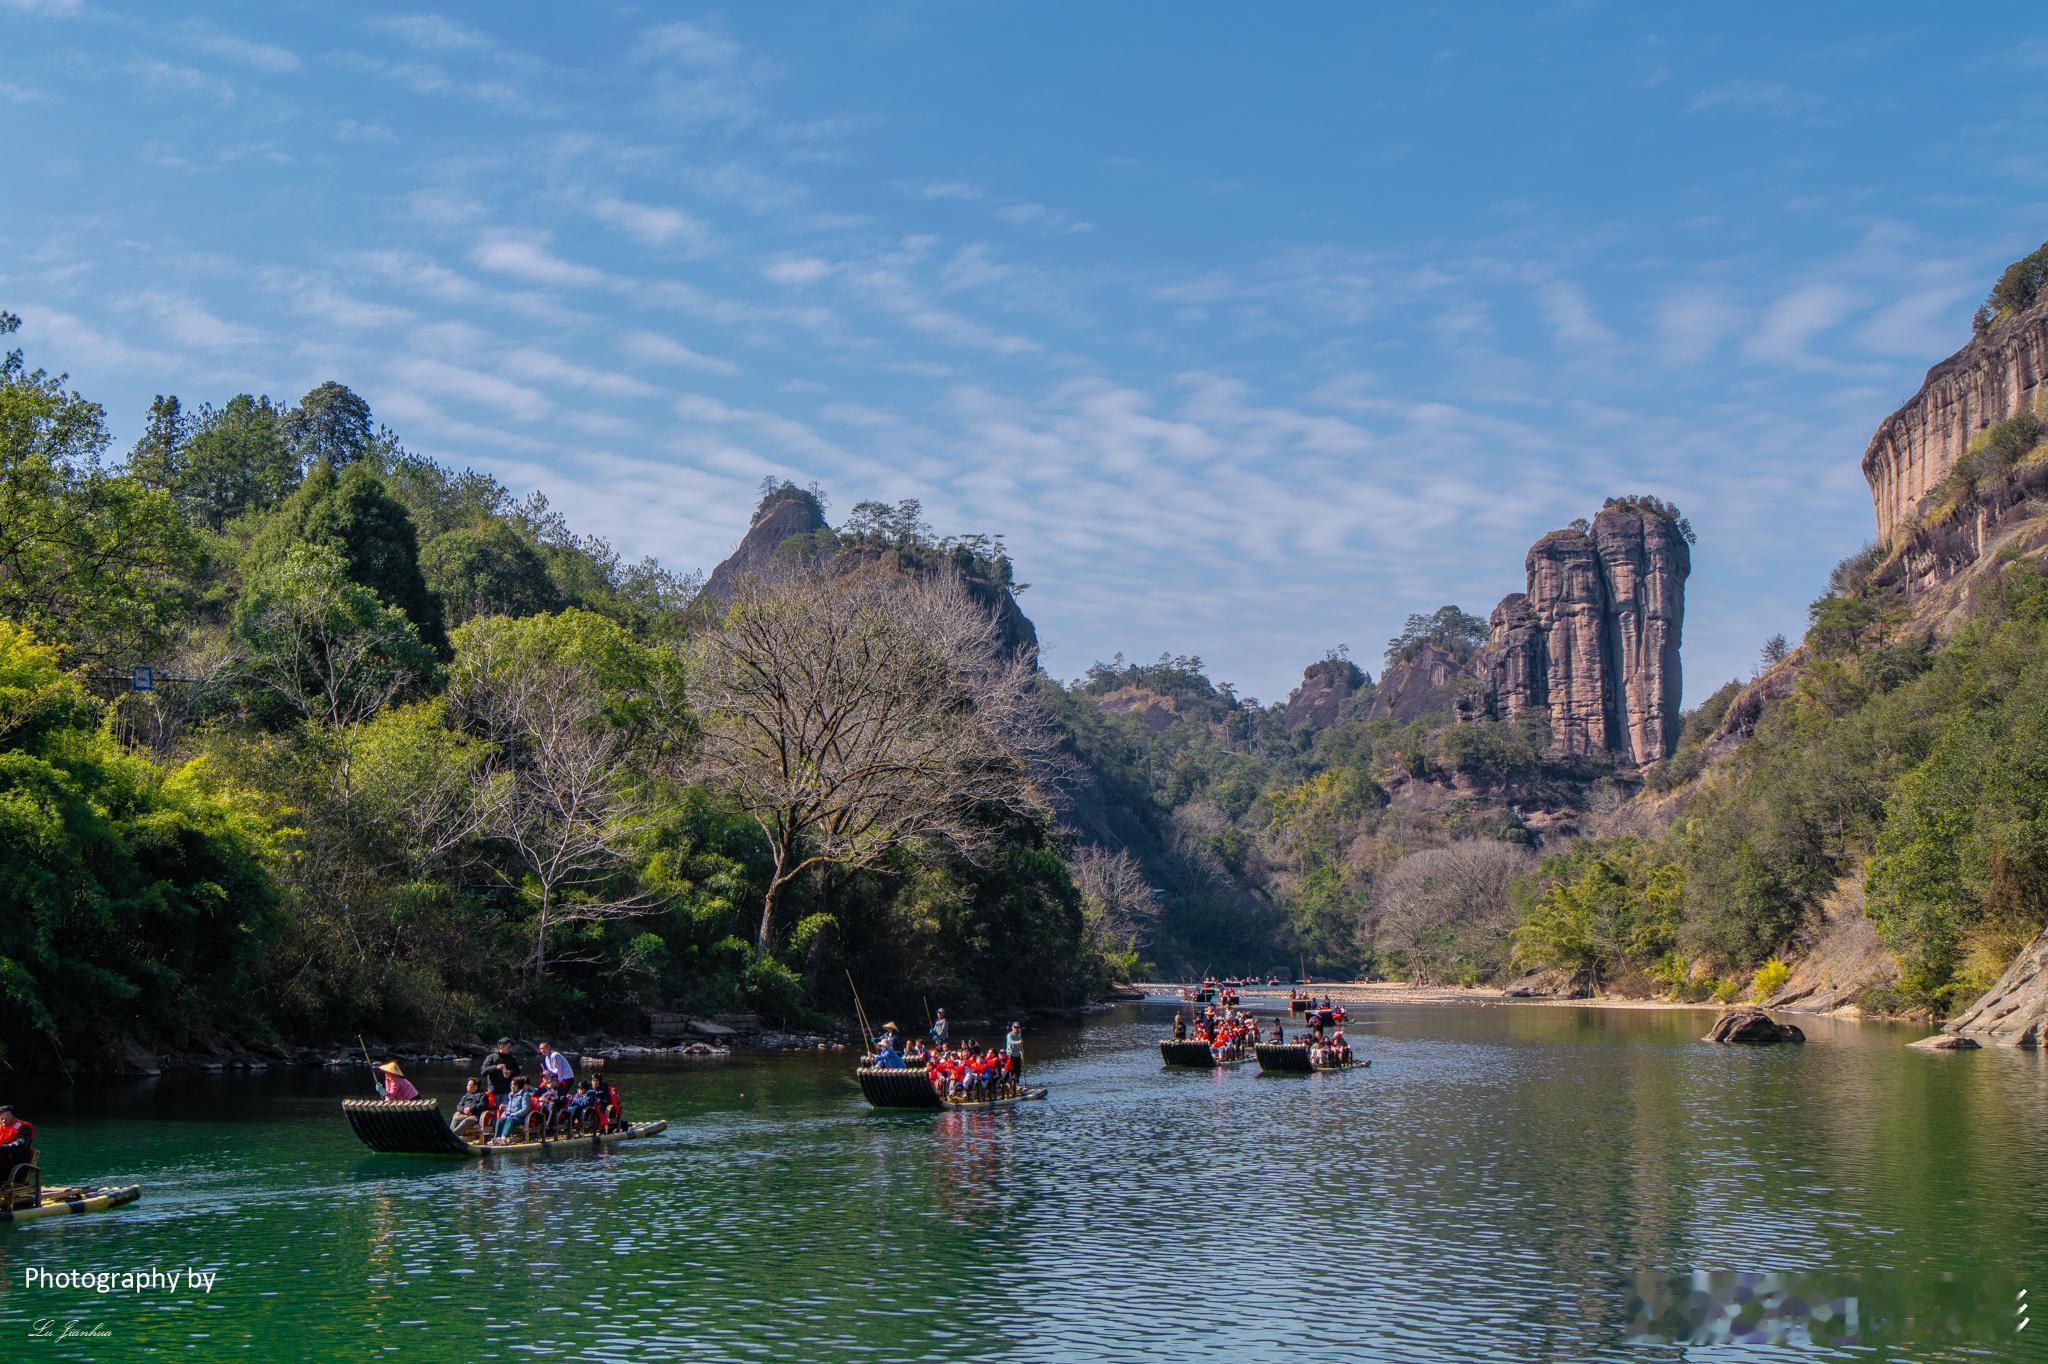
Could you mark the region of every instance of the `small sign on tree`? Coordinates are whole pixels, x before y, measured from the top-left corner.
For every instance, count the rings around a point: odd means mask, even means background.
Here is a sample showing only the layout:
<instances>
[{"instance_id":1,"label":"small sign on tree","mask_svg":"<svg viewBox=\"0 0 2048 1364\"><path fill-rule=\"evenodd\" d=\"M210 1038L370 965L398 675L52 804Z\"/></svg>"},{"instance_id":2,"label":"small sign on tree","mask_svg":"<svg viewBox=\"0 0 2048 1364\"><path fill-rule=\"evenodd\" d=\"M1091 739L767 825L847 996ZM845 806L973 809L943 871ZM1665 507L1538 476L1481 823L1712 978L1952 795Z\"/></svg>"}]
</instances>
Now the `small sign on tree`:
<instances>
[{"instance_id":1,"label":"small sign on tree","mask_svg":"<svg viewBox=\"0 0 2048 1364\"><path fill-rule=\"evenodd\" d=\"M131 691L136 692L150 692L154 690L155 678L153 666L145 664L134 665L131 676Z\"/></svg>"}]
</instances>

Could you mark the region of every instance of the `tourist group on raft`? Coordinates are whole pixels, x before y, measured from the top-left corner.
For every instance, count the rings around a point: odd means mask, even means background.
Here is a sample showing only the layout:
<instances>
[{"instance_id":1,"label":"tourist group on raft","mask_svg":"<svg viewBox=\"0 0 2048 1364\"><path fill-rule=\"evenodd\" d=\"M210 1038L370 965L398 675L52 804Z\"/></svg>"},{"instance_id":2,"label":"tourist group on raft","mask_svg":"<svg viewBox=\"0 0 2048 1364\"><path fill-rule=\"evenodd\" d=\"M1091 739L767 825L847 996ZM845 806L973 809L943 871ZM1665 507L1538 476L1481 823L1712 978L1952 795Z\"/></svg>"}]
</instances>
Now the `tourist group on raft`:
<instances>
[{"instance_id":1,"label":"tourist group on raft","mask_svg":"<svg viewBox=\"0 0 2048 1364\"><path fill-rule=\"evenodd\" d=\"M601 1064L593 1064L580 1082L567 1056L544 1041L537 1045L541 1072L529 1086L508 1038L501 1038L480 1064L479 1076L469 1079L448 1124L457 1137L483 1145L502 1145L624 1130L627 1125L619 1091L602 1072ZM394 1102L421 1097L394 1059L373 1067L380 1077L380 1097Z\"/></svg>"},{"instance_id":2,"label":"tourist group on raft","mask_svg":"<svg viewBox=\"0 0 2048 1364\"><path fill-rule=\"evenodd\" d=\"M1208 1044L1218 1060L1232 1059L1263 1040L1279 1045L1287 1042L1283 1019L1272 1018L1270 1037L1262 1037L1258 1018L1232 1005L1211 1005L1195 1017L1191 1040ZM1318 1069L1350 1065L1355 1057L1340 1025L1349 1017L1343 1007L1331 1004L1327 994L1321 1007L1310 1001L1304 1024L1311 1065ZM1178 1042L1191 1041L1189 1024L1182 1013L1175 1012L1172 1040Z\"/></svg>"},{"instance_id":3,"label":"tourist group on raft","mask_svg":"<svg viewBox=\"0 0 2048 1364\"><path fill-rule=\"evenodd\" d=\"M1259 1021L1233 1004L1209 1005L1195 1019L1190 1038L1190 1027L1181 1013L1175 1013L1173 1040L1179 1042L1192 1040L1208 1045L1219 1060L1241 1057L1260 1040ZM1279 1040L1281 1028L1275 1019L1275 1040Z\"/></svg>"},{"instance_id":4,"label":"tourist group on raft","mask_svg":"<svg viewBox=\"0 0 2048 1364\"><path fill-rule=\"evenodd\" d=\"M976 1103L1014 1097L1020 1093L1025 1059L1022 1024L1013 1022L999 1047L976 1046L968 1042L955 1046L945 1009L937 1010L927 1039L912 1040L906 1049L896 1023L886 1021L875 1040L872 1058L866 1063L877 1069L922 1069L939 1097L947 1102Z\"/></svg>"}]
</instances>

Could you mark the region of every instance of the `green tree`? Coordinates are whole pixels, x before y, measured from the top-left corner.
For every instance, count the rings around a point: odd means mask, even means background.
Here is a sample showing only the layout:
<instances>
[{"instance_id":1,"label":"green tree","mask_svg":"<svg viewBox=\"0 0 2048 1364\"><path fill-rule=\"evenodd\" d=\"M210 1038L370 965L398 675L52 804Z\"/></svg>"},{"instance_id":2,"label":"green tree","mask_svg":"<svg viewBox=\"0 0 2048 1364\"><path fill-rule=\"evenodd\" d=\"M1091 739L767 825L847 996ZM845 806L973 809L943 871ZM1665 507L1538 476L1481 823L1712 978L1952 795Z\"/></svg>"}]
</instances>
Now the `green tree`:
<instances>
[{"instance_id":1,"label":"green tree","mask_svg":"<svg viewBox=\"0 0 2048 1364\"><path fill-rule=\"evenodd\" d=\"M18 348L0 360L0 614L26 624L77 659L117 659L154 648L174 625L190 576L200 561L199 547L166 495L100 466L109 439L100 406L65 388L65 377L28 369ZM15 331L19 319L0 312L0 336Z\"/></svg>"},{"instance_id":2,"label":"green tree","mask_svg":"<svg viewBox=\"0 0 2048 1364\"><path fill-rule=\"evenodd\" d=\"M2039 249L2012 264L2003 272L1975 317L1975 329L1981 332L2000 320L2031 307L2040 295L2043 284L2048 282L2048 243L2044 243Z\"/></svg>"},{"instance_id":3,"label":"green tree","mask_svg":"<svg viewBox=\"0 0 2048 1364\"><path fill-rule=\"evenodd\" d=\"M351 578L406 614L422 640L445 654L448 643L438 601L428 588L420 568L417 534L406 508L386 490L378 471L369 464L355 464L338 475L324 462L316 465L303 483L266 522L252 544L248 560L251 573L281 562L296 545L323 544L338 552Z\"/></svg>"},{"instance_id":4,"label":"green tree","mask_svg":"<svg viewBox=\"0 0 2048 1364\"><path fill-rule=\"evenodd\" d=\"M176 458L164 463L149 455L146 476L169 493L192 520L216 532L246 513L269 510L288 497L300 482L300 468L282 433L285 413L267 398L245 394L237 395L220 408L204 406Z\"/></svg>"},{"instance_id":5,"label":"green tree","mask_svg":"<svg viewBox=\"0 0 2048 1364\"><path fill-rule=\"evenodd\" d=\"M454 625L485 615L525 616L555 611L563 604L543 558L523 534L503 520L493 519L447 531L428 542L419 559L423 578L440 603L445 619Z\"/></svg>"},{"instance_id":6,"label":"green tree","mask_svg":"<svg viewBox=\"0 0 2048 1364\"><path fill-rule=\"evenodd\" d=\"M0 1053L31 1046L64 1061L112 1059L122 1038L207 1021L217 1026L256 1023L251 1003L256 967L276 925L277 898L263 863L275 850L275 832L255 798L219 783L207 764L198 760L165 772L122 750L98 724L98 708L59 667L56 652L13 623L0 620L0 905Z\"/></svg>"},{"instance_id":7,"label":"green tree","mask_svg":"<svg viewBox=\"0 0 2048 1364\"><path fill-rule=\"evenodd\" d=\"M1684 883L1681 870L1646 841L1632 836L1604 842L1590 842L1547 859L1513 888L1521 920L1514 934L1516 960L1586 975L1594 989L1626 969L1646 970L1674 951L1683 913Z\"/></svg>"},{"instance_id":8,"label":"green tree","mask_svg":"<svg viewBox=\"0 0 2048 1364\"><path fill-rule=\"evenodd\" d=\"M346 563L334 547L318 541L294 546L279 563L262 568L252 579L236 611L234 633L243 655L240 673L252 690L251 712L275 718L282 714L334 729L357 730L392 701L431 686L438 676L438 661L403 612L351 577Z\"/></svg>"},{"instance_id":9,"label":"green tree","mask_svg":"<svg viewBox=\"0 0 2048 1364\"><path fill-rule=\"evenodd\" d=\"M326 381L307 393L283 420L283 435L300 468L309 471L323 462L335 469L343 469L361 459L371 448L373 437L370 406L358 395L338 382Z\"/></svg>"},{"instance_id":10,"label":"green tree","mask_svg":"<svg viewBox=\"0 0 2048 1364\"><path fill-rule=\"evenodd\" d=\"M1447 604L1428 614L1410 614L1401 633L1389 641L1385 655L1388 665L1411 657L1427 646L1439 647L1460 661L1467 658L1488 639L1490 632L1487 622L1462 610L1454 604Z\"/></svg>"}]
</instances>

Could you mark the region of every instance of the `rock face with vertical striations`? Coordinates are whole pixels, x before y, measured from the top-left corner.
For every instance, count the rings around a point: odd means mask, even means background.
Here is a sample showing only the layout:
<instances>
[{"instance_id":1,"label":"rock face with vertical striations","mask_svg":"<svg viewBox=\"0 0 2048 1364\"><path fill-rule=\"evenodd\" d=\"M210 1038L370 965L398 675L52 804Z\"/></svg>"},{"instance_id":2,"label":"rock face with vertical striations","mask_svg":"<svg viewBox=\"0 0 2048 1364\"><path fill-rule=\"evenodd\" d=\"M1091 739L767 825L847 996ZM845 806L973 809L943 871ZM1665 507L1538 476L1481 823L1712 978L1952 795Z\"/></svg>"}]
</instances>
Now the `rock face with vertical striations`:
<instances>
[{"instance_id":1,"label":"rock face with vertical striations","mask_svg":"<svg viewBox=\"0 0 2048 1364\"><path fill-rule=\"evenodd\" d=\"M715 567L706 582L704 591L713 599L722 603L730 603L735 588L744 576L765 571L774 561L777 548L792 537L811 534L825 527L827 523L815 501L808 497L790 496L776 501L762 509L733 553Z\"/></svg>"},{"instance_id":2,"label":"rock face with vertical striations","mask_svg":"<svg viewBox=\"0 0 2048 1364\"><path fill-rule=\"evenodd\" d=\"M1602 568L1606 597L1605 647L1611 676L1608 691L1610 747L1627 752L1637 764L1661 760L1676 748L1681 727L1682 699L1679 645L1683 622L1683 587L1690 570L1689 546L1670 519L1642 511L1608 508L1593 519L1592 535Z\"/></svg>"},{"instance_id":3,"label":"rock face with vertical striations","mask_svg":"<svg viewBox=\"0 0 2048 1364\"><path fill-rule=\"evenodd\" d=\"M1490 616L1491 637L1470 664L1481 691L1477 712L1495 720L1537 723L1547 732L1551 753L1568 758L1597 758L1637 767L1667 758L1677 745L1682 689L1680 658L1684 589L1690 566L1688 544L1674 520L1651 511L1616 505L1601 511L1588 528L1553 531L1532 546L1525 561L1527 591L1506 596Z\"/></svg>"},{"instance_id":4,"label":"rock face with vertical striations","mask_svg":"<svg viewBox=\"0 0 2048 1364\"><path fill-rule=\"evenodd\" d=\"M1607 608L1600 560L1591 537L1573 528L1549 533L1532 546L1526 558L1527 600L1539 628L1545 684L1550 706L1550 747L1567 757L1603 754L1614 748L1609 730L1609 669L1605 635Z\"/></svg>"},{"instance_id":5,"label":"rock face with vertical striations","mask_svg":"<svg viewBox=\"0 0 2048 1364\"><path fill-rule=\"evenodd\" d=\"M1861 462L1873 499L1878 541L1888 543L1984 428L2019 413L2040 396L2043 379L2048 377L2048 298L1992 325L1953 355L1930 369L1917 394L1878 426Z\"/></svg>"}]
</instances>

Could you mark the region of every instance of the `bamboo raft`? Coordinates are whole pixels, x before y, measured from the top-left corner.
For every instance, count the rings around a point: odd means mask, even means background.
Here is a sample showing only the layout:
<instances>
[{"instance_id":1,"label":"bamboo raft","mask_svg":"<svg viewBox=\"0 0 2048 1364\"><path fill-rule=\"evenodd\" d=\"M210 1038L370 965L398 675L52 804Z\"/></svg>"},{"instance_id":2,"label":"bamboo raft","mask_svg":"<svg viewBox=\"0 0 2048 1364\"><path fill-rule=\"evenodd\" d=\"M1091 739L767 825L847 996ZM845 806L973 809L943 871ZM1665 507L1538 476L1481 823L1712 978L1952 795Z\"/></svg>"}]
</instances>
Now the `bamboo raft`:
<instances>
[{"instance_id":1,"label":"bamboo raft","mask_svg":"<svg viewBox=\"0 0 2048 1364\"><path fill-rule=\"evenodd\" d=\"M602 1151L618 1143L652 1137L666 1130L665 1119L631 1125L621 1130L497 1144L471 1142L456 1134L441 1117L437 1099L398 1100L348 1099L341 1105L357 1137L373 1150L381 1153L433 1155L463 1158L575 1150Z\"/></svg>"},{"instance_id":2,"label":"bamboo raft","mask_svg":"<svg viewBox=\"0 0 2048 1364\"><path fill-rule=\"evenodd\" d=\"M138 1185L124 1186L51 1186L41 1189L38 1202L26 1207L0 1206L0 1223L26 1222L50 1217L83 1214L103 1211L135 1202L142 1196L142 1187Z\"/></svg>"},{"instance_id":3,"label":"bamboo raft","mask_svg":"<svg viewBox=\"0 0 2048 1364\"><path fill-rule=\"evenodd\" d=\"M1256 1048L1257 1057L1262 1073L1306 1073L1367 1067L1371 1062L1355 1059L1343 1065L1314 1065L1311 1061L1309 1044L1277 1044L1261 1043Z\"/></svg>"},{"instance_id":4,"label":"bamboo raft","mask_svg":"<svg viewBox=\"0 0 2048 1364\"><path fill-rule=\"evenodd\" d=\"M939 1095L922 1069L861 1067L856 1073L864 1097L873 1108L936 1112L958 1109L984 1109L1012 1106L1020 1102L1045 1099L1045 1088L1022 1088L1017 1093L1000 1098L976 1101L947 1100Z\"/></svg>"},{"instance_id":5,"label":"bamboo raft","mask_svg":"<svg viewBox=\"0 0 2048 1364\"><path fill-rule=\"evenodd\" d=\"M1252 1059L1249 1053L1245 1052L1218 1058L1209 1044L1198 1041L1177 1041L1163 1038L1159 1043L1162 1061L1166 1066L1183 1067L1197 1067L1207 1069L1240 1065Z\"/></svg>"}]
</instances>

